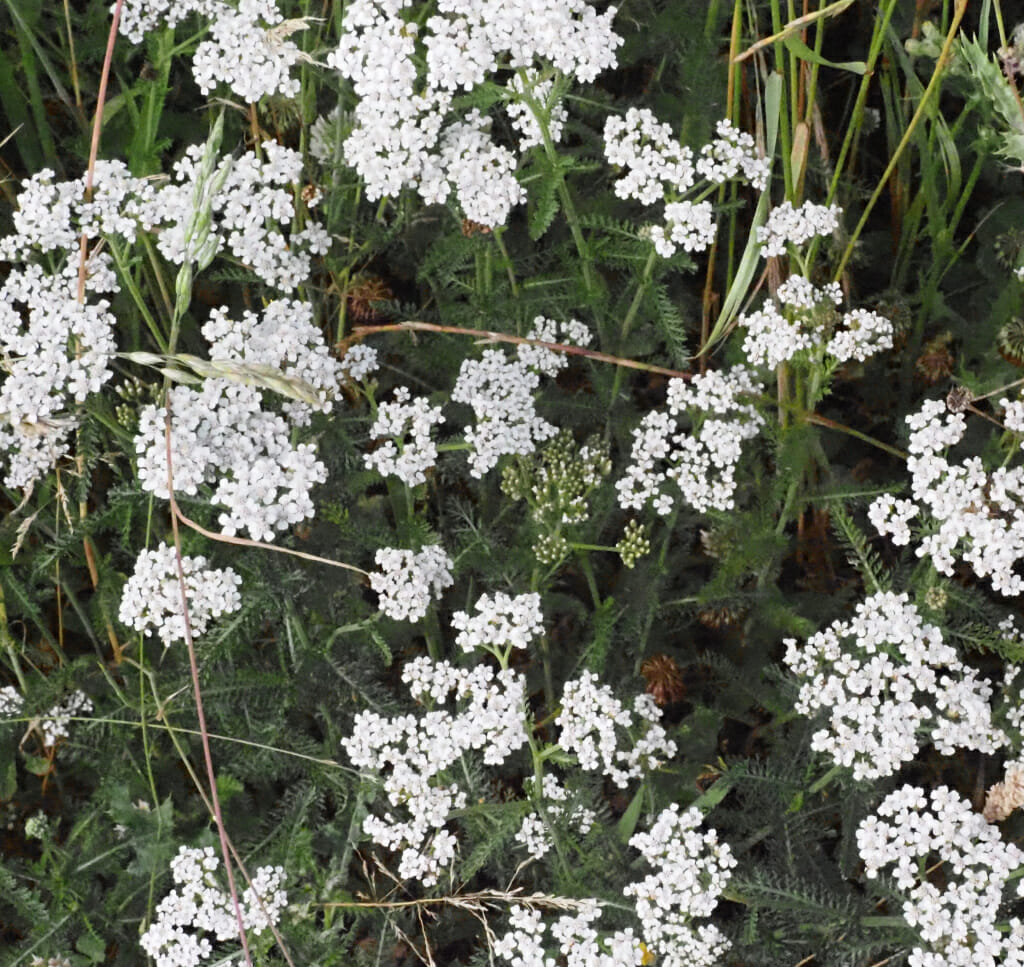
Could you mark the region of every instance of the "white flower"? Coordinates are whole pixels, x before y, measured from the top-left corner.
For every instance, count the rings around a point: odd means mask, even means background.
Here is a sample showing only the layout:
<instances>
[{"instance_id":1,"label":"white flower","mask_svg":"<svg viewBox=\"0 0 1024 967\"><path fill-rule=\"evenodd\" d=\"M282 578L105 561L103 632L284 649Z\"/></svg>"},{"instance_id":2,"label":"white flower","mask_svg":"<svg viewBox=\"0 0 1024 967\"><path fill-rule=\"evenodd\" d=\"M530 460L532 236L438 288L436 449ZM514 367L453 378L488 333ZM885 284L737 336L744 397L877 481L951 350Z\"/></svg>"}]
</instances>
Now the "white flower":
<instances>
[{"instance_id":1,"label":"white flower","mask_svg":"<svg viewBox=\"0 0 1024 967\"><path fill-rule=\"evenodd\" d=\"M527 815L515 837L516 841L523 845L532 858L539 860L550 851L553 845L549 828L549 822L566 819L576 833L585 836L591 829L596 818L594 811L580 804L567 811L565 804L569 794L557 778L549 773L544 773L540 795L536 797L540 802L541 810ZM528 783L529 788L536 790L536 782L532 780Z\"/></svg>"},{"instance_id":2,"label":"white flower","mask_svg":"<svg viewBox=\"0 0 1024 967\"><path fill-rule=\"evenodd\" d=\"M200 390L178 386L169 391L172 404L171 441L174 487L177 492L195 495L203 484L213 484L211 501L224 508L217 521L222 531L230 535L246 529L255 540L273 539L276 533L313 515L312 487L326 480L326 470L311 444L292 444L292 428L283 417L263 409L260 390L225 379L207 379ZM140 412L136 446L139 479L144 489L167 499L166 409L149 405Z\"/></svg>"},{"instance_id":3,"label":"white flower","mask_svg":"<svg viewBox=\"0 0 1024 967\"><path fill-rule=\"evenodd\" d=\"M845 314L843 318L844 329L835 333L826 347L826 351L840 362L852 360L863 361L882 349L891 349L893 344L893 327L891 321L876 313L863 309L857 309Z\"/></svg>"},{"instance_id":4,"label":"white flower","mask_svg":"<svg viewBox=\"0 0 1024 967\"><path fill-rule=\"evenodd\" d=\"M713 967L731 944L714 924L705 924L695 928L694 919L711 916L731 876L730 872L737 864L727 844L719 844L716 830L696 831L704 816L695 807L681 814L675 804L659 814L649 831L635 834L629 841L655 869L640 882L625 887L624 895L636 897L636 912L641 922L644 941L665 967Z\"/></svg>"},{"instance_id":5,"label":"white flower","mask_svg":"<svg viewBox=\"0 0 1024 967\"><path fill-rule=\"evenodd\" d=\"M370 430L370 437L392 437L363 458L366 466L377 471L383 476L396 476L410 487L426 482L426 472L435 466L438 454L437 447L430 435L432 428L445 421L440 407L430 407L425 397L419 397L410 403L410 391L405 387L397 387L392 401L380 404L375 422Z\"/></svg>"},{"instance_id":6,"label":"white flower","mask_svg":"<svg viewBox=\"0 0 1024 967\"><path fill-rule=\"evenodd\" d=\"M378 369L378 354L376 349L362 344L357 344L350 347L340 361L340 366L342 370L350 379L360 381L364 380Z\"/></svg>"},{"instance_id":7,"label":"white flower","mask_svg":"<svg viewBox=\"0 0 1024 967\"><path fill-rule=\"evenodd\" d=\"M918 506L913 501L897 499L891 494L884 494L874 500L868 510L868 519L882 536L890 536L893 544L904 547L910 542L911 534L909 523L918 513Z\"/></svg>"},{"instance_id":8,"label":"white flower","mask_svg":"<svg viewBox=\"0 0 1024 967\"><path fill-rule=\"evenodd\" d=\"M268 284L288 292L309 278L311 254L325 252L329 239L316 223L286 239L279 226L290 226L296 212L291 187L301 181L302 157L300 153L271 141L262 143L263 161L251 153L221 161L202 195L209 212L209 232L204 242L206 260L226 249ZM140 207L144 227L158 231L157 245L162 255L176 265L199 260L198 233L189 238L205 145L193 145L186 149L184 156L173 167L173 178Z\"/></svg>"},{"instance_id":9,"label":"white flower","mask_svg":"<svg viewBox=\"0 0 1024 967\"><path fill-rule=\"evenodd\" d=\"M752 365L763 365L773 369L802 351L811 349L814 344L809 334L803 331L799 320L785 319L770 302L761 310L739 316L738 325L746 329L747 333L743 343L743 349Z\"/></svg>"},{"instance_id":10,"label":"white flower","mask_svg":"<svg viewBox=\"0 0 1024 967\"><path fill-rule=\"evenodd\" d=\"M722 119L716 126L717 139L702 148L701 157L696 166L698 173L712 183L721 184L742 175L756 191L765 191L770 171L770 160L758 156L754 140L750 134L736 130L728 119Z\"/></svg>"},{"instance_id":11,"label":"white flower","mask_svg":"<svg viewBox=\"0 0 1024 967\"><path fill-rule=\"evenodd\" d=\"M154 958L157 967L198 967L214 953L209 933L219 942L238 941L239 926L231 897L220 885L215 874L220 864L212 847L198 849L181 846L171 865L172 880L177 886L159 902L156 908L157 917L141 937L140 944L148 956ZM288 902L283 886L287 874L281 866L262 866L257 869L252 884L239 897L244 928L257 934L277 923Z\"/></svg>"},{"instance_id":12,"label":"white flower","mask_svg":"<svg viewBox=\"0 0 1024 967\"><path fill-rule=\"evenodd\" d=\"M1007 398L1002 398L999 403L999 406L1004 409L1004 416L1003 421L1006 428L1016 433L1024 433L1024 401L1019 400L1011 401Z\"/></svg>"},{"instance_id":13,"label":"white flower","mask_svg":"<svg viewBox=\"0 0 1024 967\"><path fill-rule=\"evenodd\" d=\"M543 617L541 611L539 594L533 593L511 597L501 592L492 595L484 594L477 601L475 607L477 613L474 617L463 611L456 611L452 618L452 627L459 631L456 642L467 654L480 647L493 649L526 648L531 640L543 633Z\"/></svg>"},{"instance_id":14,"label":"white flower","mask_svg":"<svg viewBox=\"0 0 1024 967\"><path fill-rule=\"evenodd\" d=\"M794 209L791 202L786 201L769 213L766 225L757 227L756 236L765 257L784 255L789 244L798 246L816 236L826 236L832 234L838 227L841 210L836 206L821 206L807 201L799 209Z\"/></svg>"},{"instance_id":15,"label":"white flower","mask_svg":"<svg viewBox=\"0 0 1024 967\"><path fill-rule=\"evenodd\" d=\"M426 615L432 596L437 596L454 582L451 573L452 563L440 545L431 545L418 552L394 548L382 548L376 552L375 561L381 571L372 573L369 578L371 587L379 594L379 609L394 620L418 621Z\"/></svg>"},{"instance_id":16,"label":"white flower","mask_svg":"<svg viewBox=\"0 0 1024 967\"><path fill-rule=\"evenodd\" d=\"M571 319L566 323L560 323L542 316L536 316L526 338L557 344L583 346L588 346L592 340L592 334L587 326L575 319ZM547 348L523 343L517 346L517 356L520 362L536 373L554 378L567 366L565 354Z\"/></svg>"},{"instance_id":17,"label":"white flower","mask_svg":"<svg viewBox=\"0 0 1024 967\"><path fill-rule=\"evenodd\" d=\"M518 159L483 133L485 121L474 109L463 119L449 119L453 94L474 89L500 68L521 69L530 85L537 69L554 69L583 81L593 80L600 71L615 64L615 50L623 41L610 29L615 7L598 14L581 0L570 0L553 6L545 0L524 0L512 6L502 0L451 0L420 24L405 11L409 3L390 0L354 0L345 7L339 46L326 60L351 81L356 98L355 126L343 145L344 156L364 180L368 199L397 195L404 187L414 188L428 204L444 203L453 188L467 218L493 227L504 222L511 207L525 197L513 174ZM529 144L539 135L534 117L513 104L508 113ZM550 105L549 131L556 138L564 115L559 105ZM534 85L533 97L550 100L546 82ZM519 80L509 84L514 92Z\"/></svg>"},{"instance_id":18,"label":"white flower","mask_svg":"<svg viewBox=\"0 0 1024 967\"><path fill-rule=\"evenodd\" d=\"M648 413L634 433L630 464L624 477L616 483L620 507L638 510L651 503L658 514L667 515L674 505L674 496L664 488L670 480L676 483L685 501L700 512L712 509L726 510L734 507L735 469L742 454L742 442L756 436L764 422L753 405L742 400L758 393L760 389L751 372L743 367L736 367L727 373L710 372L688 380L670 380L668 394L669 411ZM689 431L683 429L679 422L685 416L690 424Z\"/></svg>"},{"instance_id":19,"label":"white flower","mask_svg":"<svg viewBox=\"0 0 1024 967\"><path fill-rule=\"evenodd\" d=\"M441 869L451 863L456 847L455 837L446 827L451 811L465 807L466 796L455 783L446 782L441 775L470 750L479 750L485 764L498 765L528 741L523 722L526 701L524 677L509 670L496 673L482 664L466 670L424 657L407 664L402 675L415 699L430 698L435 706L455 700L463 703L462 711L452 712L438 708L422 714L385 718L368 709L356 715L351 736L342 742L352 763L359 768L384 773L383 783L391 808L382 816L368 815L362 828L378 844L401 853L398 869L400 878L416 878L428 886L436 883Z\"/></svg>"},{"instance_id":20,"label":"white flower","mask_svg":"<svg viewBox=\"0 0 1024 967\"><path fill-rule=\"evenodd\" d=\"M659 255L666 258L674 254L677 247L682 247L685 252L702 252L713 243L716 233L713 205L706 201L695 204L688 201L668 202L665 207L666 226L651 226L650 236Z\"/></svg>"},{"instance_id":21,"label":"white flower","mask_svg":"<svg viewBox=\"0 0 1024 967\"><path fill-rule=\"evenodd\" d=\"M520 360L511 361L499 350L485 350L480 360L464 359L451 396L452 401L466 403L472 407L477 419L477 426L465 428L465 436L472 449L470 457L470 474L478 478L494 467L503 454L531 454L538 443L555 435L556 428L536 414L533 395L539 383L539 375Z\"/></svg>"},{"instance_id":22,"label":"white flower","mask_svg":"<svg viewBox=\"0 0 1024 967\"><path fill-rule=\"evenodd\" d=\"M597 676L590 672L585 672L580 678L566 683L555 724L559 729L559 746L576 756L581 768L588 771L602 771L618 788L625 788L631 780L657 768L676 753L676 743L670 740L660 722L661 714L650 695L645 694L635 697L632 712L623 707L610 688L598 684ZM644 732L636 738L620 739L620 731L630 736L639 727Z\"/></svg>"},{"instance_id":23,"label":"white flower","mask_svg":"<svg viewBox=\"0 0 1024 967\"><path fill-rule=\"evenodd\" d=\"M1006 595L1016 595L1024 591L1024 581L1018 567L1024 556L1024 468L1000 468L988 474L979 457L969 457L959 464L946 457L946 449L960 442L967 428L963 413L949 413L941 400L926 400L920 411L906 418L910 429L908 469L911 474L911 495L924 522L932 522L916 550L918 557L929 557L939 572L951 576L958 556L968 563L979 577L990 577L995 590ZM904 508L902 515L910 519L910 508Z\"/></svg>"},{"instance_id":24,"label":"white flower","mask_svg":"<svg viewBox=\"0 0 1024 967\"><path fill-rule=\"evenodd\" d=\"M992 688L977 676L977 672L961 663L954 648L944 643L939 628L924 623L906 595L883 592L868 597L857 609L852 622L837 621L799 646L795 639L787 639L784 660L801 682L796 710L805 715L824 715L828 725L812 736L812 748L827 753L837 764L852 768L855 778L876 778L889 775L916 756L923 735L927 735L942 754L951 754L958 748L971 748L990 753L1007 742L1007 736L993 724L990 705Z\"/></svg>"},{"instance_id":25,"label":"white flower","mask_svg":"<svg viewBox=\"0 0 1024 967\"><path fill-rule=\"evenodd\" d=\"M951 964L984 967L1020 963L1024 953L1024 935L1017 925L1006 935L995 924L1009 875L1024 865L1024 852L1000 838L999 832L954 791L942 785L926 796L923 789L905 785L887 796L873 815L866 818L857 829L857 845L869 879L888 867L905 899L902 915L924 944L912 952L909 963L923 967ZM942 888L928 881L927 872L942 866Z\"/></svg>"},{"instance_id":26,"label":"white flower","mask_svg":"<svg viewBox=\"0 0 1024 967\"><path fill-rule=\"evenodd\" d=\"M143 550L137 558L134 572L123 590L118 619L124 624L148 635L156 634L166 647L185 638L185 620L174 547L162 544L152 550ZM240 586L241 578L230 568L209 570L205 557L182 556L182 561L191 632L197 637L205 632L211 619L237 611L241 606Z\"/></svg>"},{"instance_id":27,"label":"white flower","mask_svg":"<svg viewBox=\"0 0 1024 967\"><path fill-rule=\"evenodd\" d=\"M525 80L518 74L514 75L506 87L516 95L528 94L541 108L549 111L548 132L552 143L558 143L561 139L563 127L568 117L567 112L561 103L551 104L549 102L554 84L553 80L537 81L538 72L534 69L530 69L525 72ZM532 110L522 98L507 102L506 110L513 127L520 132L520 151L542 144L542 134L540 126Z\"/></svg>"},{"instance_id":28,"label":"white flower","mask_svg":"<svg viewBox=\"0 0 1024 967\"><path fill-rule=\"evenodd\" d=\"M310 60L288 37L305 26L304 21L285 21L275 0L238 0L234 5L223 0L127 0L123 8L119 31L133 43L138 44L162 22L172 27L193 12L208 20L209 37L199 44L193 60L193 76L202 93L207 94L218 83L226 83L235 94L251 104L268 95L277 94L286 97L297 97L300 88L299 80L290 76L290 69L301 60Z\"/></svg>"},{"instance_id":29,"label":"white flower","mask_svg":"<svg viewBox=\"0 0 1024 967\"><path fill-rule=\"evenodd\" d=\"M0 288L0 357L4 374L0 387L0 454L7 458L6 486L25 489L46 473L69 449L68 436L77 423L73 409L102 388L112 374L116 322L107 299L94 297L119 292L110 256L93 243L102 234L134 241L140 211L152 191L145 181L133 177L121 162L101 162L96 165L93 195L86 203L84 177L70 182L54 182L54 173L47 169L24 182L13 217L14 233L0 240L0 259L12 263ZM86 261L83 291L79 293L79 239L84 233L93 253Z\"/></svg>"},{"instance_id":30,"label":"white flower","mask_svg":"<svg viewBox=\"0 0 1024 967\"><path fill-rule=\"evenodd\" d=\"M605 156L609 163L626 169L626 174L615 183L615 194L622 199L635 198L648 206L663 199L668 188L681 194L694 185L694 170L691 151L673 138L670 125L659 122L653 113L646 109L630 108L623 119L611 114L606 120L604 130Z\"/></svg>"}]
</instances>

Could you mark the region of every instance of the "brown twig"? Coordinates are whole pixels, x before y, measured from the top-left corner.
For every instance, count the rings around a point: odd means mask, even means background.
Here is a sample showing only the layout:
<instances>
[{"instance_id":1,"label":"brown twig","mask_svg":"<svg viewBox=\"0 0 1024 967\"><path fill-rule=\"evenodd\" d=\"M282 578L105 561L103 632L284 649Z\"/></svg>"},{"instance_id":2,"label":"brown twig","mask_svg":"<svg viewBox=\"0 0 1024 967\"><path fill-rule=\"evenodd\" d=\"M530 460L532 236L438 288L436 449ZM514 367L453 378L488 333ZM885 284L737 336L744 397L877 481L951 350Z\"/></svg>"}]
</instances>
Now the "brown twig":
<instances>
[{"instance_id":1,"label":"brown twig","mask_svg":"<svg viewBox=\"0 0 1024 967\"><path fill-rule=\"evenodd\" d=\"M368 577L368 572L354 565L334 560L268 543L221 533L207 529L184 514L181 510L171 490L169 502L173 518L198 533L212 540L233 545L273 551L306 560L352 571Z\"/></svg>"},{"instance_id":2,"label":"brown twig","mask_svg":"<svg viewBox=\"0 0 1024 967\"><path fill-rule=\"evenodd\" d=\"M210 791L210 795L233 906L239 930L241 944L247 967L253 967L244 922L233 873L233 865L226 830L220 805L206 724L196 656L190 621L177 515L172 512L171 519L178 582L183 612L184 635L188 653L199 728ZM167 392L165 407L165 437L167 468L167 488L173 507L174 495L171 436L171 394Z\"/></svg>"},{"instance_id":3,"label":"brown twig","mask_svg":"<svg viewBox=\"0 0 1024 967\"><path fill-rule=\"evenodd\" d=\"M87 202L91 199L93 188L95 167L98 153L104 107L114 48L124 0L117 0L113 10L112 20L102 67L93 122L89 157L85 176L84 197ZM88 234L83 230L79 242L79 259L76 300L80 305L84 305L88 257ZM89 535L83 535L83 546L87 567L93 588L98 588L99 577L95 548ZM110 619L104 616L107 634L111 645L115 662L119 665L124 654ZM84 500L79 503L79 520L84 520L88 514L88 504ZM78 474L84 473L84 459L80 453L76 460Z\"/></svg>"},{"instance_id":4,"label":"brown twig","mask_svg":"<svg viewBox=\"0 0 1024 967\"><path fill-rule=\"evenodd\" d=\"M535 346L557 352L579 356L624 367L686 380L691 379L694 374L658 366L604 353L573 345L556 343L490 331L435 324L411 320L392 324L354 327L352 337L362 337L374 334L405 331L423 331L472 336L483 342L501 342Z\"/></svg>"}]
</instances>

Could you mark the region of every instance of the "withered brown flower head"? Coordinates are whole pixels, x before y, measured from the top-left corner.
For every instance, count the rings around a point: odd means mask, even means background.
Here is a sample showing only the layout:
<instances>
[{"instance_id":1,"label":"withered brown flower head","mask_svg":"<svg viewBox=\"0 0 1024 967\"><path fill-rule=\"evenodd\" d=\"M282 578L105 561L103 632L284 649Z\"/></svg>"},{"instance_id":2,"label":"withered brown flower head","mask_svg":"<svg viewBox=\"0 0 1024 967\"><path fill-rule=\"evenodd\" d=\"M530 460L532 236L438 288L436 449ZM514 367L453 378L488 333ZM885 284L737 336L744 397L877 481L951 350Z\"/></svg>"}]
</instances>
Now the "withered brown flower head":
<instances>
[{"instance_id":1,"label":"withered brown flower head","mask_svg":"<svg viewBox=\"0 0 1024 967\"><path fill-rule=\"evenodd\" d=\"M461 226L462 234L466 237L471 237L477 234L490 234L493 230L488 226L474 221L467 218L463 218Z\"/></svg>"},{"instance_id":2,"label":"withered brown flower head","mask_svg":"<svg viewBox=\"0 0 1024 967\"><path fill-rule=\"evenodd\" d=\"M662 706L681 700L685 693L685 687L679 667L672 657L663 653L658 653L645 660L641 667L641 673L647 681L646 691L651 694L657 705Z\"/></svg>"},{"instance_id":3,"label":"withered brown flower head","mask_svg":"<svg viewBox=\"0 0 1024 967\"><path fill-rule=\"evenodd\" d=\"M956 386L951 389L946 398L946 405L949 412L956 414L965 412L972 404L974 397L971 391L966 386Z\"/></svg>"},{"instance_id":4,"label":"withered brown flower head","mask_svg":"<svg viewBox=\"0 0 1024 967\"><path fill-rule=\"evenodd\" d=\"M393 298L393 293L383 279L375 276L361 276L354 279L346 290L347 312L355 323L364 323L374 320L379 315L373 306L374 302L386 301Z\"/></svg>"},{"instance_id":5,"label":"withered brown flower head","mask_svg":"<svg viewBox=\"0 0 1024 967\"><path fill-rule=\"evenodd\" d=\"M719 629L738 623L743 616L743 612L739 609L726 605L705 608L698 612L697 617L700 622L708 628Z\"/></svg>"},{"instance_id":6,"label":"withered brown flower head","mask_svg":"<svg viewBox=\"0 0 1024 967\"><path fill-rule=\"evenodd\" d=\"M922 351L915 364L915 371L928 386L934 385L948 378L953 372L955 358L950 348L953 337L951 333L945 332L923 345Z\"/></svg>"}]
</instances>

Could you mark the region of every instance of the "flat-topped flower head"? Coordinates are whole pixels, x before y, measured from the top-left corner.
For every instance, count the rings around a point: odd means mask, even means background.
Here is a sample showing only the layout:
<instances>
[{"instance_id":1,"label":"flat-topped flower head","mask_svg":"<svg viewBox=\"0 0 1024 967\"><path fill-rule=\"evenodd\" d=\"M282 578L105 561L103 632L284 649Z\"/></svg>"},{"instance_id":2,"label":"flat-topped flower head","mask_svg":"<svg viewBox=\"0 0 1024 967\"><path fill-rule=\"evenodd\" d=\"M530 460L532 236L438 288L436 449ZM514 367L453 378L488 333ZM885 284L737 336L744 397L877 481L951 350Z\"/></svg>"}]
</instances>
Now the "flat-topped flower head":
<instances>
[{"instance_id":1,"label":"flat-topped flower head","mask_svg":"<svg viewBox=\"0 0 1024 967\"><path fill-rule=\"evenodd\" d=\"M134 572L123 590L118 619L124 624L148 635L157 635L166 647L185 638L185 616L182 603L175 548L163 543L154 549L142 551L136 561ZM182 563L191 632L196 636L203 635L212 619L237 611L241 606L240 586L242 580L231 568L211 569L203 556L182 556Z\"/></svg>"},{"instance_id":2,"label":"flat-topped flower head","mask_svg":"<svg viewBox=\"0 0 1024 967\"><path fill-rule=\"evenodd\" d=\"M1007 742L1007 736L993 722L989 703L993 689L972 669L962 664L955 649L944 642L939 628L925 623L907 596L882 591L864 600L850 622L837 621L802 644L787 638L785 661L801 683L796 709L802 714L825 717L828 725L814 734L811 748L829 754L837 764L851 768L856 778L876 778L889 775L914 758L926 734L940 752L948 755L963 747L991 753Z\"/></svg>"}]
</instances>

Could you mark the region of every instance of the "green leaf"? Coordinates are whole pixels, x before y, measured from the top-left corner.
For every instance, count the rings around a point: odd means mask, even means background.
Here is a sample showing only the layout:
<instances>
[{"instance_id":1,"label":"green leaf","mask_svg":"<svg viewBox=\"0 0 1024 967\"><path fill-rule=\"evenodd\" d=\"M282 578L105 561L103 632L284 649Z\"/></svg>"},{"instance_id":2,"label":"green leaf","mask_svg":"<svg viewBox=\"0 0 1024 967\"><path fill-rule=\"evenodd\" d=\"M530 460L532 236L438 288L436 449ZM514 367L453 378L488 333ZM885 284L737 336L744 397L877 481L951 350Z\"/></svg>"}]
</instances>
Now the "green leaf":
<instances>
[{"instance_id":1,"label":"green leaf","mask_svg":"<svg viewBox=\"0 0 1024 967\"><path fill-rule=\"evenodd\" d=\"M629 805L617 824L617 836L624 845L628 845L629 840L633 835L640 818L644 796L646 789L645 784L641 784Z\"/></svg>"},{"instance_id":2,"label":"green leaf","mask_svg":"<svg viewBox=\"0 0 1024 967\"><path fill-rule=\"evenodd\" d=\"M16 765L13 758L8 761L7 765L0 774L0 801L4 801L12 799L17 789L17 784Z\"/></svg>"},{"instance_id":3,"label":"green leaf","mask_svg":"<svg viewBox=\"0 0 1024 967\"><path fill-rule=\"evenodd\" d=\"M52 765L49 759L26 754L24 754L24 761L26 769L33 774L39 776L45 776L51 771Z\"/></svg>"},{"instance_id":4,"label":"green leaf","mask_svg":"<svg viewBox=\"0 0 1024 967\"><path fill-rule=\"evenodd\" d=\"M216 782L218 797L223 805L235 796L244 791L244 784L234 776L229 773L221 773L216 777Z\"/></svg>"},{"instance_id":5,"label":"green leaf","mask_svg":"<svg viewBox=\"0 0 1024 967\"><path fill-rule=\"evenodd\" d=\"M818 54L802 41L798 35L792 34L782 38L786 47L800 59L824 66L847 71L860 75L864 74L866 70L866 63L862 61L844 62L832 62Z\"/></svg>"},{"instance_id":6,"label":"green leaf","mask_svg":"<svg viewBox=\"0 0 1024 967\"><path fill-rule=\"evenodd\" d=\"M90 934L84 934L75 942L75 949L95 963L103 963L106 959L106 947L103 941L99 938Z\"/></svg>"}]
</instances>

